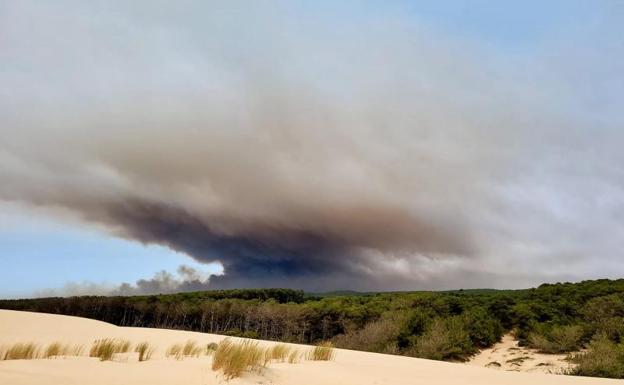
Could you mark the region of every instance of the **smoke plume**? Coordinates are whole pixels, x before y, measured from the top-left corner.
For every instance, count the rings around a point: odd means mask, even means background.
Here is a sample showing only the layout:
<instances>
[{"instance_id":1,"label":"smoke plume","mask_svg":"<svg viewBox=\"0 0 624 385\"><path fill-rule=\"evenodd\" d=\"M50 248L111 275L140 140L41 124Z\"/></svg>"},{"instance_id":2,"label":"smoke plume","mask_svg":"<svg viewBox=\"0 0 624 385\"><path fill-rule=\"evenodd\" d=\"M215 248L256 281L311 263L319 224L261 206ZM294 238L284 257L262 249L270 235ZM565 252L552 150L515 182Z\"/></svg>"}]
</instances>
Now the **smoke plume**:
<instances>
[{"instance_id":1,"label":"smoke plume","mask_svg":"<svg viewBox=\"0 0 624 385\"><path fill-rule=\"evenodd\" d=\"M544 49L514 61L504 54L466 39L459 39L405 17L398 11L341 19L276 2L271 7L239 3L170 5L148 2L141 6L14 2L2 6L0 25L0 84L0 199L47 207L123 238L166 246L203 262L221 262L225 274L210 278L209 287L291 286L315 290L337 288L390 289L493 284L509 281L527 283L536 272L533 267L537 259L555 278L578 276L590 253L600 253L606 266L617 266L617 250L622 250L623 226L611 216L622 212L622 176L614 165L624 160L615 143L623 137L613 124L623 121L605 107L590 114L586 89L570 81L579 70L560 66L579 53L555 39ZM118 289L125 294L178 290L183 284L163 273L158 282L146 280ZM584 68L605 70L608 47L591 47ZM182 274L181 282L203 288L209 282ZM585 84L598 84L590 71ZM555 60L547 54L554 50L562 57Z\"/></svg>"}]
</instances>

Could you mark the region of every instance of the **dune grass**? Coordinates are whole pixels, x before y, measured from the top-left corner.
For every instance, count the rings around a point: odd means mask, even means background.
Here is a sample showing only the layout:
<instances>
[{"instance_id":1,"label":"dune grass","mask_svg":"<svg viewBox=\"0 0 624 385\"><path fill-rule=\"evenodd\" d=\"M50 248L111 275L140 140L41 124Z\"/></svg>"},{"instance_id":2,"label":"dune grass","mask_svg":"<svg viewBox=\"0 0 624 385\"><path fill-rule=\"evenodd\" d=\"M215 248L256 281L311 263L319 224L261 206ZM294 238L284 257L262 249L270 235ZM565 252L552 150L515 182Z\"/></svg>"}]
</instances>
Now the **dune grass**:
<instances>
[{"instance_id":1,"label":"dune grass","mask_svg":"<svg viewBox=\"0 0 624 385\"><path fill-rule=\"evenodd\" d=\"M166 356L168 357L172 356L179 360L183 359L185 357L198 357L203 351L207 352L208 348L203 348L194 341L189 340L185 343L175 344L169 347L166 352Z\"/></svg>"},{"instance_id":2,"label":"dune grass","mask_svg":"<svg viewBox=\"0 0 624 385\"><path fill-rule=\"evenodd\" d=\"M102 361L112 360L113 356L118 353L125 353L129 351L131 345L129 341L120 339L104 338L106 339L95 340L90 350L89 357L98 357Z\"/></svg>"},{"instance_id":3,"label":"dune grass","mask_svg":"<svg viewBox=\"0 0 624 385\"><path fill-rule=\"evenodd\" d=\"M134 351L138 353L139 355L138 359L140 362L149 360L151 357L155 349L147 342L142 342L138 344L137 344L134 350Z\"/></svg>"},{"instance_id":4,"label":"dune grass","mask_svg":"<svg viewBox=\"0 0 624 385\"><path fill-rule=\"evenodd\" d=\"M78 356L82 355L84 348L82 345L63 344L59 342L53 342L46 347L42 354L41 358L50 358L62 356Z\"/></svg>"},{"instance_id":5,"label":"dune grass","mask_svg":"<svg viewBox=\"0 0 624 385\"><path fill-rule=\"evenodd\" d=\"M290 353L291 349L290 347L284 344L277 344L267 350L267 352L271 360L276 360L280 362L284 362L287 358Z\"/></svg>"},{"instance_id":6,"label":"dune grass","mask_svg":"<svg viewBox=\"0 0 624 385\"><path fill-rule=\"evenodd\" d=\"M288 356L288 363L292 364L299 363L301 360L301 355L299 351L297 350L292 350Z\"/></svg>"},{"instance_id":7,"label":"dune grass","mask_svg":"<svg viewBox=\"0 0 624 385\"><path fill-rule=\"evenodd\" d=\"M34 359L39 358L40 348L37 344L31 342L29 343L16 343L7 347L3 347L0 351L0 360L9 360L30 359Z\"/></svg>"},{"instance_id":8,"label":"dune grass","mask_svg":"<svg viewBox=\"0 0 624 385\"><path fill-rule=\"evenodd\" d=\"M217 371L221 370L226 380L232 379L241 376L244 371L261 371L268 363L267 357L270 357L266 350L258 346L258 342L250 341L249 340L237 343L235 343L228 339L224 339L218 346L213 356L212 370Z\"/></svg>"},{"instance_id":9,"label":"dune grass","mask_svg":"<svg viewBox=\"0 0 624 385\"><path fill-rule=\"evenodd\" d=\"M317 345L311 350L308 352L307 359L314 361L328 361L333 360L335 354L332 342L326 341L328 342L323 342Z\"/></svg>"}]
</instances>

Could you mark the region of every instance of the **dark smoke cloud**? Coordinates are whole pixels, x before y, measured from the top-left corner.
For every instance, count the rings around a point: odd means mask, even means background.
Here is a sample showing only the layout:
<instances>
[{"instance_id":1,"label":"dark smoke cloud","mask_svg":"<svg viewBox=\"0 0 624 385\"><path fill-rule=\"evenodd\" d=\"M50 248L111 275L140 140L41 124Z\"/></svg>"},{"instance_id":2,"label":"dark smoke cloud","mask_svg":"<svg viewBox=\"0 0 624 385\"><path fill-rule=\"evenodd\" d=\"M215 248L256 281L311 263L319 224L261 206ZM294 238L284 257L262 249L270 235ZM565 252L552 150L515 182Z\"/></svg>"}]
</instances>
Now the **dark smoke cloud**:
<instances>
[{"instance_id":1,"label":"dark smoke cloud","mask_svg":"<svg viewBox=\"0 0 624 385\"><path fill-rule=\"evenodd\" d=\"M588 95L604 95L623 80L618 74L606 87L598 79L623 59L611 47L579 42L574 48L555 38L528 55L513 58L465 39L460 40L394 12L336 19L323 11L300 10L288 3L258 6L249 3L154 5L13 2L2 7L0 24L1 82L0 103L0 198L56 210L124 238L170 247L203 262L221 262L225 274L205 280L167 274L113 290L140 293L210 287L290 286L316 290L337 288L401 289L530 284L548 280L624 271L618 257L624 241L624 227L615 219L623 211L620 142L622 117L610 107L619 97L599 108ZM602 268L594 268L593 255L600 255ZM578 67L564 66L573 59ZM581 72L584 83L575 82Z\"/></svg>"}]
</instances>

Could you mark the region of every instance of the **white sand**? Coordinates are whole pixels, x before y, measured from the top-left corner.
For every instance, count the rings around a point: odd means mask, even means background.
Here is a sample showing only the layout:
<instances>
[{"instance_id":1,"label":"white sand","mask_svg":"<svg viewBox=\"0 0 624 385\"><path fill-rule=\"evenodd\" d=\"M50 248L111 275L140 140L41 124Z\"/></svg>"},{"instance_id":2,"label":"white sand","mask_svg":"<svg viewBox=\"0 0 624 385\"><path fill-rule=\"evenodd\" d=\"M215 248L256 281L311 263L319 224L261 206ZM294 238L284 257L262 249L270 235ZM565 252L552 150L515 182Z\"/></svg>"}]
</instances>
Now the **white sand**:
<instances>
[{"instance_id":1,"label":"white sand","mask_svg":"<svg viewBox=\"0 0 624 385\"><path fill-rule=\"evenodd\" d=\"M539 353L535 350L519 346L518 341L508 334L503 337L502 341L496 344L491 348L482 351L471 359L467 364L509 371L532 372L561 374L564 370L571 368L571 364L565 360L567 354L545 354Z\"/></svg>"},{"instance_id":2,"label":"white sand","mask_svg":"<svg viewBox=\"0 0 624 385\"><path fill-rule=\"evenodd\" d=\"M147 340L158 348L153 358L146 362L139 362L131 354L125 362L101 362L96 358L80 357L49 359L0 361L0 385L57 385L64 384L91 385L161 384L165 385L222 384L227 383L210 369L211 358L207 357L189 358L180 361L164 357L165 350L172 344L186 341L190 339L202 344L221 341L222 336L191 332L157 329L135 328L123 328L93 320L64 316L0 310L0 345L16 342L35 342L43 344L57 341L84 345L88 349L94 339L111 337L128 339L135 343ZM337 350L335 360L330 362L317 362L303 361L297 364L274 363L262 374L247 374L242 378L226 382L230 384L322 385L400 385L404 384L441 385L485 385L592 384L623 383L617 380L585 378L533 373L521 373L493 370L481 367L370 353L342 350ZM310 348L302 345L293 345L304 351Z\"/></svg>"}]
</instances>

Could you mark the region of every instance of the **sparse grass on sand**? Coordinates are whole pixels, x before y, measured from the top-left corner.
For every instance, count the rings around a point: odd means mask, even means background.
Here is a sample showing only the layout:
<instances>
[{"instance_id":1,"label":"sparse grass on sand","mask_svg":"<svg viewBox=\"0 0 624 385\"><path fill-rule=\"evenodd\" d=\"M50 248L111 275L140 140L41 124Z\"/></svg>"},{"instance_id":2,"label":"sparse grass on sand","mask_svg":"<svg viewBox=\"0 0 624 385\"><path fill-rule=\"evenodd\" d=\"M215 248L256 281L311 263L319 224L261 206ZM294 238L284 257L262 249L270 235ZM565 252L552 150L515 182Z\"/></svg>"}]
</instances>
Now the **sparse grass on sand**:
<instances>
[{"instance_id":1,"label":"sparse grass on sand","mask_svg":"<svg viewBox=\"0 0 624 385\"><path fill-rule=\"evenodd\" d=\"M134 350L136 352L139 354L138 360L142 362L142 361L146 361L150 359L154 351L154 348L147 342L142 342L138 344L137 344Z\"/></svg>"},{"instance_id":2,"label":"sparse grass on sand","mask_svg":"<svg viewBox=\"0 0 624 385\"><path fill-rule=\"evenodd\" d=\"M30 359L34 359L38 358L40 350L39 345L32 343L16 343L7 347L0 348L0 360L7 360Z\"/></svg>"},{"instance_id":3,"label":"sparse grass on sand","mask_svg":"<svg viewBox=\"0 0 624 385\"><path fill-rule=\"evenodd\" d=\"M204 350L194 341L189 340L183 344L175 344L169 347L166 352L167 357L173 356L177 359L180 360L186 357L198 357Z\"/></svg>"},{"instance_id":4,"label":"sparse grass on sand","mask_svg":"<svg viewBox=\"0 0 624 385\"><path fill-rule=\"evenodd\" d=\"M291 349L290 347L284 344L277 344L267 350L267 353L270 359L271 360L275 360L279 362L284 362L290 353Z\"/></svg>"},{"instance_id":5,"label":"sparse grass on sand","mask_svg":"<svg viewBox=\"0 0 624 385\"><path fill-rule=\"evenodd\" d=\"M288 363L292 364L299 363L301 359L301 355L299 351L297 350L292 350L289 355L288 358Z\"/></svg>"},{"instance_id":6,"label":"sparse grass on sand","mask_svg":"<svg viewBox=\"0 0 624 385\"><path fill-rule=\"evenodd\" d=\"M17 343L7 346L0 346L0 360L36 359L43 358L50 358L62 356L79 356L83 354L84 347L80 345L63 344L59 342L54 342L48 345L44 348L40 348L40 344L30 343Z\"/></svg>"},{"instance_id":7,"label":"sparse grass on sand","mask_svg":"<svg viewBox=\"0 0 624 385\"><path fill-rule=\"evenodd\" d=\"M328 361L333 360L335 354L332 342L326 341L328 342L323 342L319 344L309 351L307 357L308 360L317 361Z\"/></svg>"},{"instance_id":8,"label":"sparse grass on sand","mask_svg":"<svg viewBox=\"0 0 624 385\"><path fill-rule=\"evenodd\" d=\"M59 342L55 342L50 344L49 344L43 352L42 358L50 358L62 356L78 356L82 355L84 348L82 345L77 345L63 344Z\"/></svg>"},{"instance_id":9,"label":"sparse grass on sand","mask_svg":"<svg viewBox=\"0 0 624 385\"><path fill-rule=\"evenodd\" d=\"M125 353L129 351L131 345L129 341L109 338L94 341L89 354L90 357L98 357L101 361L112 360L114 354L119 353Z\"/></svg>"},{"instance_id":10,"label":"sparse grass on sand","mask_svg":"<svg viewBox=\"0 0 624 385\"><path fill-rule=\"evenodd\" d=\"M259 347L257 342L249 341L249 340L237 343L235 343L228 339L224 339L218 346L213 357L212 370L216 371L221 370L226 380L242 376L243 372L248 370L255 371L261 371L268 363L267 357L270 357L266 349Z\"/></svg>"}]
</instances>

